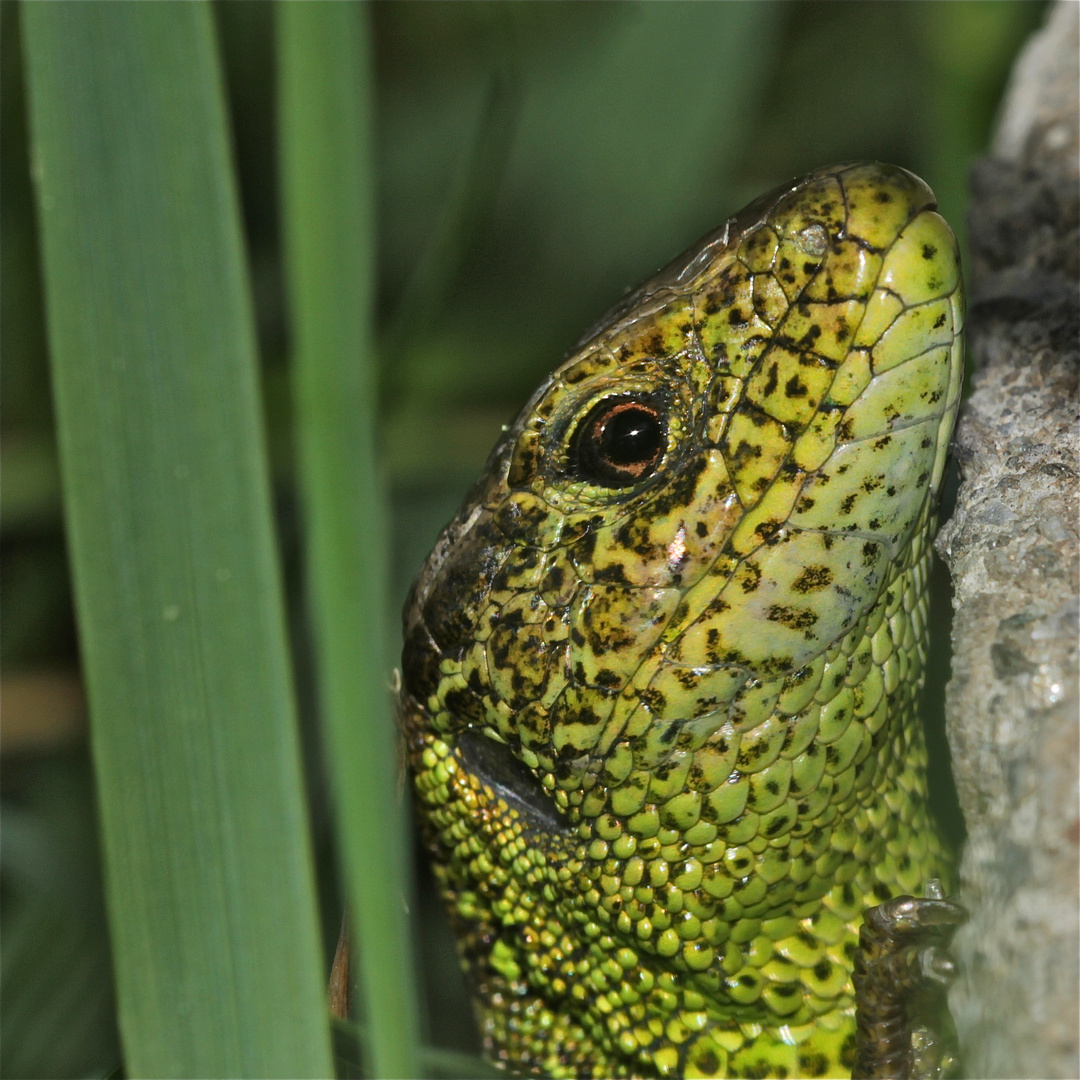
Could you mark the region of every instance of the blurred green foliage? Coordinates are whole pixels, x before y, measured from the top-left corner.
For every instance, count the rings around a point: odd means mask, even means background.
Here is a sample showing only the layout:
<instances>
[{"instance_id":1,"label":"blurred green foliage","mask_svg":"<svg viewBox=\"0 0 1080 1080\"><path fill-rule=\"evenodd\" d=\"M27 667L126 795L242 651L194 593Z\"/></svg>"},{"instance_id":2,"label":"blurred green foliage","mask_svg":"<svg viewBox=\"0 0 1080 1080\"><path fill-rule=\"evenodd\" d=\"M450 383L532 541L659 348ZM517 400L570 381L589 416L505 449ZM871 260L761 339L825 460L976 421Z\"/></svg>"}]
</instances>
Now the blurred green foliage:
<instances>
[{"instance_id":1,"label":"blurred green foliage","mask_svg":"<svg viewBox=\"0 0 1080 1080\"><path fill-rule=\"evenodd\" d=\"M402 897L411 897L409 804L395 774L399 756L393 704L386 677L391 662L388 650L389 508L379 444L379 358L374 315L377 252L375 246L374 56L369 9L355 5L290 2L275 7L279 169L285 274L292 343L292 396L297 462L296 487L303 507L306 595L320 713L347 904L359 1011L366 1019L365 1064L377 1077L418 1075L419 1010L416 1002L412 929Z\"/></svg>"},{"instance_id":2,"label":"blurred green foliage","mask_svg":"<svg viewBox=\"0 0 1080 1080\"><path fill-rule=\"evenodd\" d=\"M483 462L499 431L579 333L623 292L758 193L810 168L845 159L888 159L920 173L937 192L944 215L963 234L968 166L983 151L1012 60L1045 6L1023 0L898 3L431 3L373 4L377 60L379 273L383 438L392 489L395 604ZM5 751L2 761L3 842L0 871L3 1000L0 1071L5 1076L99 1075L116 1059L107 946L90 820L92 800L82 749ZM0 318L3 370L0 583L5 603L0 659L4 673L74 669L77 652L63 549L28 154L16 3L0 2ZM283 545L295 613L300 611L275 144L273 15L270 4L221 4L215 9L228 86L259 334ZM476 1047L469 1010L430 880L422 877L416 923L424 965L430 1040L462 1051ZM339 909L310 714L310 766L322 865L327 935L334 936ZM295 622L301 691L309 682L299 614Z\"/></svg>"},{"instance_id":3,"label":"blurred green foliage","mask_svg":"<svg viewBox=\"0 0 1080 1080\"><path fill-rule=\"evenodd\" d=\"M89 707L117 1009L127 1072L139 1076L326 1076L333 1072L312 851L264 432L256 338L213 9L204 1L184 4L34 4L20 7L30 135L68 554L76 594L81 660Z\"/></svg>"}]
</instances>

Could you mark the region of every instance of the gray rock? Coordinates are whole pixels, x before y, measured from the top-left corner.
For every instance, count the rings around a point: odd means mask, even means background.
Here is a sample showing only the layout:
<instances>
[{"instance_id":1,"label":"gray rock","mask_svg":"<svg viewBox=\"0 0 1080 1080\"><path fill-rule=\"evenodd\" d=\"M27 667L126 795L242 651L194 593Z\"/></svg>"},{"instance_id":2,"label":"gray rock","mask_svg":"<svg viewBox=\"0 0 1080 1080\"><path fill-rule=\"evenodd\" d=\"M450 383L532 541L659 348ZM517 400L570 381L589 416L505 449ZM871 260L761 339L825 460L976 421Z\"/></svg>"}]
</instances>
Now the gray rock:
<instances>
[{"instance_id":1,"label":"gray rock","mask_svg":"<svg viewBox=\"0 0 1080 1080\"><path fill-rule=\"evenodd\" d=\"M974 168L970 236L968 343L976 365L972 394L961 412L956 451L962 477L955 516L942 528L936 547L954 575L953 675L947 691L947 725L957 789L969 836L962 859L960 899L972 914L953 946L962 973L949 997L962 1045L965 1075L977 1077L1080 1077L1080 860L1080 689L1078 685L1078 633L1080 629L1080 562L1078 534L1080 315L1080 181L1078 35L1079 3L1059 0L1017 62L989 157Z\"/></svg>"}]
</instances>

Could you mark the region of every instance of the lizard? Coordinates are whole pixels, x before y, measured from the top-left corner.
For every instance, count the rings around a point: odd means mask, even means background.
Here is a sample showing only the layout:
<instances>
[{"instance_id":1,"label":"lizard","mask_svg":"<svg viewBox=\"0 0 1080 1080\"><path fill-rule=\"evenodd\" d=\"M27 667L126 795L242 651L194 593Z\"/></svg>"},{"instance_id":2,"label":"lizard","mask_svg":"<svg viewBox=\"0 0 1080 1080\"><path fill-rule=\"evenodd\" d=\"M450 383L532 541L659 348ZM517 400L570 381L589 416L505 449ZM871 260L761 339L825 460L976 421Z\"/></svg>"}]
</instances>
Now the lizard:
<instances>
[{"instance_id":1,"label":"lizard","mask_svg":"<svg viewBox=\"0 0 1080 1080\"><path fill-rule=\"evenodd\" d=\"M949 921L952 909L927 882L950 880L950 859L927 807L926 750L916 707L927 649L927 589L937 505L963 379L963 296L957 244L926 183L895 165L856 163L819 170L760 197L617 304L555 367L497 443L483 473L423 567L406 602L399 707L417 809L475 998L487 1056L521 1075L576 1076L801 1077L912 1069L859 1057L854 976L865 913L893 905L883 930L930 911Z\"/></svg>"}]
</instances>

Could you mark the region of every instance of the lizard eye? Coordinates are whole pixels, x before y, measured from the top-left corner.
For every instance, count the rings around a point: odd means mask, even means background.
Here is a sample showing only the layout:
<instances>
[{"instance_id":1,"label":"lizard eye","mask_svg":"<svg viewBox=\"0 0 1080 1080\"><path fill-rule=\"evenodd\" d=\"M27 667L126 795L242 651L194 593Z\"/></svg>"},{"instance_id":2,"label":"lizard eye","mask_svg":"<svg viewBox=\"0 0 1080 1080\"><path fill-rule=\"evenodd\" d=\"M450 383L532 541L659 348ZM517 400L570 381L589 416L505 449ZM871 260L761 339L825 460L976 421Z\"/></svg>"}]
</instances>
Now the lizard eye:
<instances>
[{"instance_id":1,"label":"lizard eye","mask_svg":"<svg viewBox=\"0 0 1080 1080\"><path fill-rule=\"evenodd\" d=\"M571 468L576 475L588 482L610 488L628 487L653 474L662 460L667 440L667 423L665 414L657 401L646 396L622 395L603 399L592 408L576 428L571 443Z\"/></svg>"}]
</instances>

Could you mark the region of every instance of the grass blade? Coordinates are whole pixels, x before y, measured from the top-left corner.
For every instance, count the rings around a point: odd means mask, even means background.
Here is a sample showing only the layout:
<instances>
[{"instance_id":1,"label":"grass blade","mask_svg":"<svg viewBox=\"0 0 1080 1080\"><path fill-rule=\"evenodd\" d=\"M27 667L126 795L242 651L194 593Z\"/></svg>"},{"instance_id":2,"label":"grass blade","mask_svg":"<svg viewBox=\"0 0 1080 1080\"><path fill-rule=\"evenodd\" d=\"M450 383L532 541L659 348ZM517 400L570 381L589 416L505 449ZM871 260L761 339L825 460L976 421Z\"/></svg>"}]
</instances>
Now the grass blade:
<instances>
[{"instance_id":1,"label":"grass blade","mask_svg":"<svg viewBox=\"0 0 1080 1080\"><path fill-rule=\"evenodd\" d=\"M412 952L405 909L407 836L403 823L386 655L389 515L376 461L375 415L377 388L373 325L375 247L370 45L366 9L352 5L287 3L278 7L279 109L284 228L295 362L296 428L307 529L308 583L320 689L351 907L371 1076L415 1076L416 1007L412 986Z\"/></svg>"},{"instance_id":2,"label":"grass blade","mask_svg":"<svg viewBox=\"0 0 1080 1080\"><path fill-rule=\"evenodd\" d=\"M256 376L254 333L210 9L197 4L42 4L23 8L31 120L65 509L91 715L121 1029L128 1076L326 1076L332 1071L311 860Z\"/></svg>"}]
</instances>

